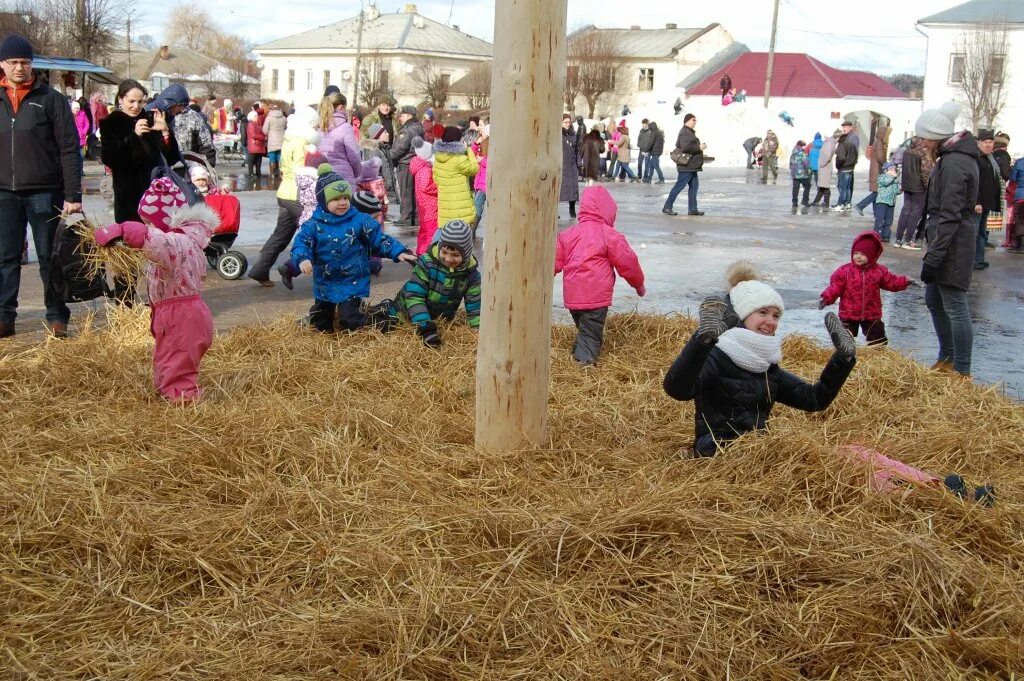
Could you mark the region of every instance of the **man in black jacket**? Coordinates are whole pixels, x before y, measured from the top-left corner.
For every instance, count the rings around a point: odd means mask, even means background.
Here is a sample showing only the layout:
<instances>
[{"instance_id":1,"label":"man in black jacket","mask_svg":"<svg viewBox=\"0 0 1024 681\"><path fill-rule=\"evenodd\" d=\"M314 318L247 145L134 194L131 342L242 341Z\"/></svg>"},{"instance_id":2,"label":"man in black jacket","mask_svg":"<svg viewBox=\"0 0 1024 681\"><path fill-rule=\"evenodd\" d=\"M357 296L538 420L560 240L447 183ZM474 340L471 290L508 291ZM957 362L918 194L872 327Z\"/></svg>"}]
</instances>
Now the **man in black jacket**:
<instances>
[{"instance_id":1,"label":"man in black jacket","mask_svg":"<svg viewBox=\"0 0 1024 681\"><path fill-rule=\"evenodd\" d=\"M702 169L704 159L703 151L706 147L697 137L694 131L697 119L694 113L687 113L684 117L684 125L679 134L677 140L676 147L680 160L676 162L678 174L677 182L672 189L664 206L662 212L674 216L678 214L673 210L674 202L683 188L688 187L688 215L695 216L705 215L697 206L697 194L699 187L699 181L698 174Z\"/></svg>"},{"instance_id":2,"label":"man in black jacket","mask_svg":"<svg viewBox=\"0 0 1024 681\"><path fill-rule=\"evenodd\" d=\"M651 147L652 143L649 119L645 118L642 121L642 127L637 137L638 158L637 177L643 181L645 171L645 163L650 154Z\"/></svg>"},{"instance_id":3,"label":"man in black jacket","mask_svg":"<svg viewBox=\"0 0 1024 681\"><path fill-rule=\"evenodd\" d=\"M974 270L984 270L990 266L985 258L985 251L988 246L988 235L987 222L990 213L999 213L1002 204L1000 171L997 161L993 156L995 135L993 130L980 128L977 138L980 155L978 161L979 176L977 204L974 209L978 219L978 231L975 255Z\"/></svg>"},{"instance_id":4,"label":"man in black jacket","mask_svg":"<svg viewBox=\"0 0 1024 681\"><path fill-rule=\"evenodd\" d=\"M852 121L843 121L841 125L842 133L837 145L835 156L836 161L838 196L837 204L833 212L851 211L854 171L858 160L859 150L857 145Z\"/></svg>"},{"instance_id":5,"label":"man in black jacket","mask_svg":"<svg viewBox=\"0 0 1024 681\"><path fill-rule=\"evenodd\" d=\"M424 130L420 122L416 119L417 111L415 107L407 105L402 107L398 120L401 126L393 145L389 151L389 158L397 169L398 189L400 200L400 218L394 225L401 226L412 226L417 224L414 177L409 169L411 160L415 154L412 144L414 137L424 137Z\"/></svg>"},{"instance_id":6,"label":"man in black jacket","mask_svg":"<svg viewBox=\"0 0 1024 681\"><path fill-rule=\"evenodd\" d=\"M61 210L71 213L81 211L82 161L77 130L68 102L62 95L33 77L32 62L34 56L31 44L20 36L11 34L0 45L0 65L6 75L0 82L0 338L13 335L20 287L21 259L26 222L31 227L43 283L47 322L54 337L66 337L70 311L50 280L50 256Z\"/></svg>"},{"instance_id":7,"label":"man in black jacket","mask_svg":"<svg viewBox=\"0 0 1024 681\"><path fill-rule=\"evenodd\" d=\"M939 345L938 359L932 369L955 372L965 376L970 376L973 341L973 329L967 297L972 275L978 229L976 212L979 179L978 164L980 153L974 136L968 131L955 132L956 121L960 114L960 108L955 102L947 102L938 108L924 111L917 120L914 130L919 138L937 141L939 157L930 179L928 188L926 237L927 249L923 258L921 281L926 284L925 301L931 314Z\"/></svg>"},{"instance_id":8,"label":"man in black jacket","mask_svg":"<svg viewBox=\"0 0 1024 681\"><path fill-rule=\"evenodd\" d=\"M650 151L646 161L643 179L644 182L650 184L656 171L659 179L655 184L664 184L664 176L660 166L660 157L664 154L665 136L664 131L659 128L656 122L650 122L651 142Z\"/></svg>"}]
</instances>

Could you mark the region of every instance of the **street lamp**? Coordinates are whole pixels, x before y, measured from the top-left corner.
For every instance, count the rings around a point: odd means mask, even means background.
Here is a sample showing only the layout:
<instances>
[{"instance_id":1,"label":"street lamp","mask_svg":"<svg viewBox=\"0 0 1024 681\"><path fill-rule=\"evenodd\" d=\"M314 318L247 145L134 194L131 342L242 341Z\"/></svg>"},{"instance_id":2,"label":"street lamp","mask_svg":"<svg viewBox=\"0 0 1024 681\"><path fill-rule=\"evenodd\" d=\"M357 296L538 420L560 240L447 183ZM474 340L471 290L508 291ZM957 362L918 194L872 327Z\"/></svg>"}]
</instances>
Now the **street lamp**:
<instances>
[{"instance_id":1,"label":"street lamp","mask_svg":"<svg viewBox=\"0 0 1024 681\"><path fill-rule=\"evenodd\" d=\"M354 111L358 108L358 98L360 74L360 68L363 28L364 24L365 14L364 0L360 0L360 10L357 37L357 50L355 62L355 71L353 81L353 88L352 107Z\"/></svg>"}]
</instances>

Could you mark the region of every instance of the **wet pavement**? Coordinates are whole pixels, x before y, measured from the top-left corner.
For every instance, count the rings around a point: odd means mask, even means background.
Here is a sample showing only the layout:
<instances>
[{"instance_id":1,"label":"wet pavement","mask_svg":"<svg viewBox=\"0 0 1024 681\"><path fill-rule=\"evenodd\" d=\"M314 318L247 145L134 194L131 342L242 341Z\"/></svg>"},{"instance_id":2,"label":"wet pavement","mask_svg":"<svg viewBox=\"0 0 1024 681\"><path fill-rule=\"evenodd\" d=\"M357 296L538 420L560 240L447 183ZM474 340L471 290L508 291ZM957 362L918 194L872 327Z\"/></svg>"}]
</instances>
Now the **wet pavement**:
<instances>
[{"instance_id":1,"label":"wet pavement","mask_svg":"<svg viewBox=\"0 0 1024 681\"><path fill-rule=\"evenodd\" d=\"M789 180L763 186L754 170L709 168L700 176L699 206L707 215L670 217L659 212L672 185L605 184L619 204L618 227L635 247L647 277L648 294L642 300L621 280L617 287L614 309L659 313L683 312L693 314L704 295L725 290L724 273L729 264L738 259L750 259L782 295L787 305L781 332L803 332L827 342L817 301L833 270L848 260L853 237L874 224L868 215L826 213L813 208L795 215L791 213ZM1024 394L1024 354L1019 350L1024 333L1024 257L997 250L986 253L992 267L975 273L969 298L975 323L974 372L977 381L1003 384L1008 395L1021 399ZM260 288L248 279L226 282L211 272L206 294L220 329L286 315L301 315L311 302L309 278L296 280L296 291ZM921 288L913 287L902 293L883 293L884 318L892 347L930 365L938 349ZM255 190L236 164L225 175L237 190L242 206L242 225L236 246L252 260L275 226L277 211L275 194L267 189ZM39 327L42 316L39 278L29 271L23 279L19 330ZM918 279L922 253L888 248L880 261L895 272ZM386 264L382 277L374 280L374 298L392 296L409 272L405 265ZM86 211L97 220L111 219L103 198L90 192L85 201ZM569 315L561 306L561 281L555 279L555 320L569 324ZM411 245L415 240L415 229L388 226L387 231ZM90 164L86 185L98 188L99 167ZM858 175L853 198L863 197L867 178ZM686 213L685 191L676 203L675 210ZM478 235L487 237L486 215ZM568 205L561 204L561 218L568 218ZM1002 235L992 235L991 242L1000 243ZM24 334L27 341L38 334Z\"/></svg>"}]
</instances>

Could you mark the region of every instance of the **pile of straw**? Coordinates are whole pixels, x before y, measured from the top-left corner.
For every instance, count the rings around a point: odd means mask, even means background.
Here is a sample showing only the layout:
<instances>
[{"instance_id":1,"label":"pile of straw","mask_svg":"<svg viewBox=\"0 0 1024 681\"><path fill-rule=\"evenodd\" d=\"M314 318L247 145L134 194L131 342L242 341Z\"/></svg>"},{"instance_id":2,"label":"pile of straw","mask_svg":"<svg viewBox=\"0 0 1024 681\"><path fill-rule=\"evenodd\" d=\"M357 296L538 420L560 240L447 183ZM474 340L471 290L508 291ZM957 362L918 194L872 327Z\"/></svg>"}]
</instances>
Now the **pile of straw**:
<instances>
[{"instance_id":1,"label":"pile of straw","mask_svg":"<svg viewBox=\"0 0 1024 681\"><path fill-rule=\"evenodd\" d=\"M103 225L99 225L83 214L74 226L81 238L82 254L86 268L91 276L108 272L115 276L135 281L144 272L148 261L141 250L129 248L121 241L117 241L105 247L99 246L95 238L95 230Z\"/></svg>"},{"instance_id":2,"label":"pile of straw","mask_svg":"<svg viewBox=\"0 0 1024 681\"><path fill-rule=\"evenodd\" d=\"M488 456L473 450L474 332L446 328L441 351L426 349L410 331L325 338L283 322L220 335L202 366L207 399L194 408L171 408L152 394L146 314L118 311L108 331L87 329L78 337L0 359L3 443L0 447L0 628L5 668L21 678L188 679L710 679L889 679L1014 678L1024 666L1023 408L990 390L930 372L889 350L865 350L851 380L831 410L813 416L777 406L770 433L745 437L714 460L690 460L694 408L663 396L661 377L694 326L690 320L627 315L611 318L603 361L597 369L581 369L570 360L571 329L553 331L550 447ZM996 483L999 502L990 510L929 488L884 496L866 491L864 472L836 457L837 445L860 443L932 471ZM816 377L828 354L808 340L787 340L784 365L805 377Z\"/></svg>"}]
</instances>

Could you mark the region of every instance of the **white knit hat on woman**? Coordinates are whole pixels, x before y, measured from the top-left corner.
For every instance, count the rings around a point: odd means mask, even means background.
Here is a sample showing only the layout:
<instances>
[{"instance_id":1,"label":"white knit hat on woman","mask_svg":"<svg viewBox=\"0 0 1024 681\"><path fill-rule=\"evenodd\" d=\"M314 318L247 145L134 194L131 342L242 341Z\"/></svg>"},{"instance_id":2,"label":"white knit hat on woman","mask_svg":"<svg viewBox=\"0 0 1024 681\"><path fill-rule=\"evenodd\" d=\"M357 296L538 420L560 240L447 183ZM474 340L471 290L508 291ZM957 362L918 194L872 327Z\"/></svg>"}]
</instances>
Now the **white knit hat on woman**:
<instances>
[{"instance_id":1,"label":"white knit hat on woman","mask_svg":"<svg viewBox=\"0 0 1024 681\"><path fill-rule=\"evenodd\" d=\"M745 320L751 313L766 307L777 307L781 314L784 310L783 300L777 291L761 281L752 280L739 282L731 289L729 295L732 306L740 320Z\"/></svg>"},{"instance_id":2,"label":"white knit hat on woman","mask_svg":"<svg viewBox=\"0 0 1024 681\"><path fill-rule=\"evenodd\" d=\"M961 107L952 100L943 104L939 108L922 111L915 124L915 132L918 137L930 140L945 140L954 135L956 131L956 122L961 112Z\"/></svg>"}]
</instances>

